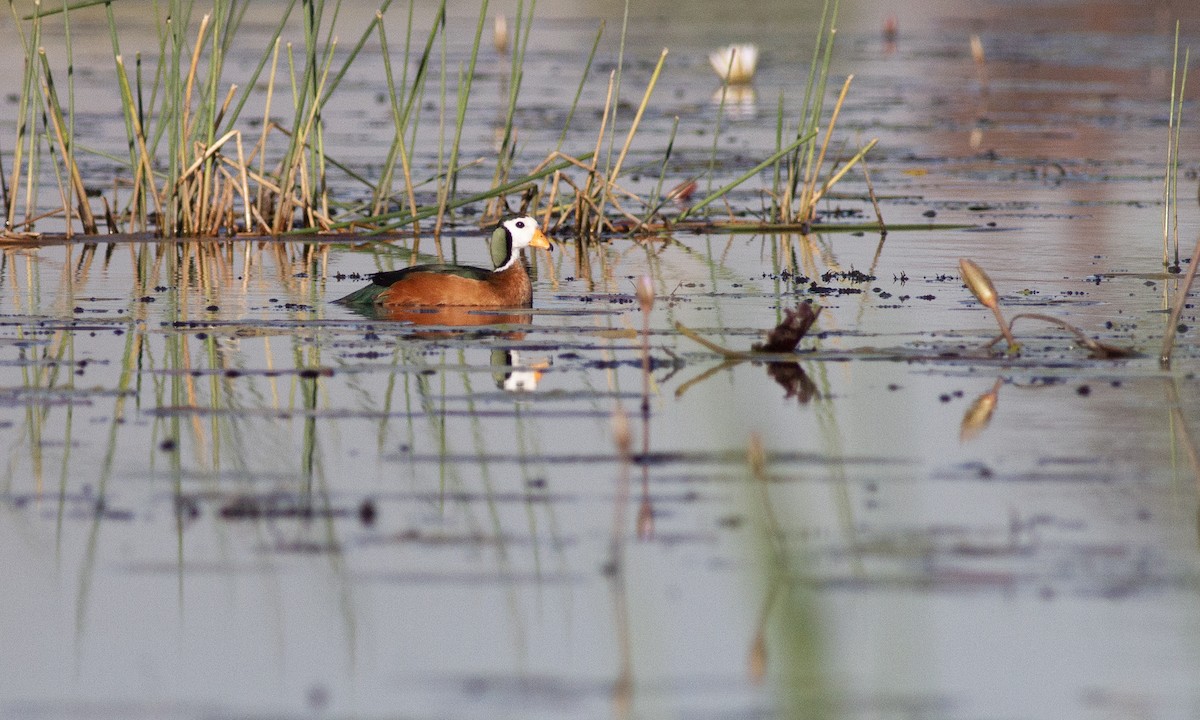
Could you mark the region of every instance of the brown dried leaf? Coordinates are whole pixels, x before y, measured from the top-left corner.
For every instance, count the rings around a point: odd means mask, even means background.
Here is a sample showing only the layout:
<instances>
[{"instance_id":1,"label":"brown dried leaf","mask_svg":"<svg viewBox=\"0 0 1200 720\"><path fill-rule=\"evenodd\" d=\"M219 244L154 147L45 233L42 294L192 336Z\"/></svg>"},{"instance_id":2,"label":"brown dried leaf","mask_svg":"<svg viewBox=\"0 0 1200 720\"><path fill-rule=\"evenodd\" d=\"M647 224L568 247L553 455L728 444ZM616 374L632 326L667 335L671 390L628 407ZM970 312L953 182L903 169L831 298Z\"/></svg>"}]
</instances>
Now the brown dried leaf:
<instances>
[{"instance_id":1,"label":"brown dried leaf","mask_svg":"<svg viewBox=\"0 0 1200 720\"><path fill-rule=\"evenodd\" d=\"M807 333L818 317L821 311L821 306L808 303L799 303L795 309L784 309L785 317L773 330L769 332L765 343L757 343L752 346L752 351L764 353L789 353L794 352L799 342Z\"/></svg>"}]
</instances>

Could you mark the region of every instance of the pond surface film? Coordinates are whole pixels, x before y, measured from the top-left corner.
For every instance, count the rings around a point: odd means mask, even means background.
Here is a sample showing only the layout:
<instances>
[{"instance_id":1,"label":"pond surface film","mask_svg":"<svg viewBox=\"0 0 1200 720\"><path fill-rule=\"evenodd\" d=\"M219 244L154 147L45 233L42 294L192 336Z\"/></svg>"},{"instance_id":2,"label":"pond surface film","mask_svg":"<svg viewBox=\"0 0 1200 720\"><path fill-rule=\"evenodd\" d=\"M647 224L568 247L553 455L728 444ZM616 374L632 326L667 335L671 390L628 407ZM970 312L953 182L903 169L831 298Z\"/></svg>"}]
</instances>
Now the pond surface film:
<instances>
[{"instance_id":1,"label":"pond surface film","mask_svg":"<svg viewBox=\"0 0 1200 720\"><path fill-rule=\"evenodd\" d=\"M5 245L0 273L0 564L8 574L0 614L0 717L841 718L1193 718L1200 714L1197 319L1189 306L1169 373L1155 359L1180 276L1162 272L1162 188L1174 18L1184 20L1181 44L1200 46L1195 8L1179 2L1160 12L1089 4L925 3L901 16L894 47L879 39L886 14L871 3L843 2L834 74L856 73L841 120L846 146L879 136L868 167L887 223L963 225L879 234L680 234L580 247L563 231L553 252L530 255L535 307L527 313L366 316L330 302L364 284L367 273L406 265L405 237L328 236L312 240L158 241L122 236L96 244ZM767 24L714 7L666 24L667 9L645 5L630 20L628 93L635 105L664 42L672 54L633 153L651 189L674 117L682 119L667 187L705 171L717 112L707 51L764 30L756 99L724 118L714 186L739 175L773 151L778 91L798 103L811 45L803 9L763 7L783 20ZM599 17L619 27L620 6L539 6L524 79L522 117L532 166L554 143ZM1047 313L1137 356L1094 360L1060 327L1018 320L1019 356L980 349L998 333L993 317L960 282L957 258L975 259L995 280L1005 313ZM796 356L730 363L676 330L676 322L723 347L747 351L799 301L825 308ZM371 113L381 85L364 70L342 109L333 108L328 144L368 156L373 125L354 121L354 91ZM1179 230L1185 256L1197 234L1195 108L1186 105L1182 137ZM481 92L465 155L486 156L506 96ZM441 241L447 257L485 265L485 234L464 217ZM850 173L822 211L873 220L861 173ZM656 290L645 359L636 279L647 274ZM730 196L737 210L759 212L769 177ZM451 16L451 43L469 43L475 6ZM597 68L584 107L599 112L608 66ZM970 58L969 34L979 33L987 53L986 74ZM118 114L92 119L123 143ZM595 125L580 127L575 147L594 143ZM348 28L376 7L353 3ZM492 61L480 81L502 88ZM463 183L488 183L491 165Z\"/></svg>"}]
</instances>

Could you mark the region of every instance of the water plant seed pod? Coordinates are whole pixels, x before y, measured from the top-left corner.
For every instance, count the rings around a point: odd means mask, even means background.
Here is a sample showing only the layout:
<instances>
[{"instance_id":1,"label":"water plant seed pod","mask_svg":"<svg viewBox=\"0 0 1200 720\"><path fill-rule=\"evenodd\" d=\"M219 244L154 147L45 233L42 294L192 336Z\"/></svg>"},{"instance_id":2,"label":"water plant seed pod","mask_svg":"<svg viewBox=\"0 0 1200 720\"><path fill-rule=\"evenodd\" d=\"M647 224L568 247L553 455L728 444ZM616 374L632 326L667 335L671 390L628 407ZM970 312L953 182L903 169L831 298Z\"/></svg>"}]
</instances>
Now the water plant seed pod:
<instances>
[{"instance_id":1,"label":"water plant seed pod","mask_svg":"<svg viewBox=\"0 0 1200 720\"><path fill-rule=\"evenodd\" d=\"M628 418L623 409L618 408L614 411L611 421L611 427L613 435L613 441L619 455L624 459L631 458L632 438Z\"/></svg>"},{"instance_id":2,"label":"water plant seed pod","mask_svg":"<svg viewBox=\"0 0 1200 720\"><path fill-rule=\"evenodd\" d=\"M960 258L959 262L962 280L982 304L994 310L998 309L998 294L990 278L982 268L972 261L966 258Z\"/></svg>"},{"instance_id":3,"label":"water plant seed pod","mask_svg":"<svg viewBox=\"0 0 1200 720\"><path fill-rule=\"evenodd\" d=\"M652 279L648 276L642 275L636 284L636 295L643 313L649 313L653 308L655 300L655 293Z\"/></svg>"}]
</instances>

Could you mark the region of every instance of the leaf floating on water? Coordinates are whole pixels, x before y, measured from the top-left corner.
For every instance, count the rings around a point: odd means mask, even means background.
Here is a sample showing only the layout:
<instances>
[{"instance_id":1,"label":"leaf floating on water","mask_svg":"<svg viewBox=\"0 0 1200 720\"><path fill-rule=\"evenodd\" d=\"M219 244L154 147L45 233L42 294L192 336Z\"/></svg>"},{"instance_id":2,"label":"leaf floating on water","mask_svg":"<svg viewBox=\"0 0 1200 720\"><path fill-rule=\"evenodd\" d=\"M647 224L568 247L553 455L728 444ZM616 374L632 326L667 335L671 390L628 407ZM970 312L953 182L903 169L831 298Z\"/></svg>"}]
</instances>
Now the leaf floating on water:
<instances>
[{"instance_id":1,"label":"leaf floating on water","mask_svg":"<svg viewBox=\"0 0 1200 720\"><path fill-rule=\"evenodd\" d=\"M766 353L792 353L815 322L822 310L821 306L815 306L810 303L801 303L794 309L784 309L785 319L769 332L765 343L757 343L752 346L752 351Z\"/></svg>"}]
</instances>

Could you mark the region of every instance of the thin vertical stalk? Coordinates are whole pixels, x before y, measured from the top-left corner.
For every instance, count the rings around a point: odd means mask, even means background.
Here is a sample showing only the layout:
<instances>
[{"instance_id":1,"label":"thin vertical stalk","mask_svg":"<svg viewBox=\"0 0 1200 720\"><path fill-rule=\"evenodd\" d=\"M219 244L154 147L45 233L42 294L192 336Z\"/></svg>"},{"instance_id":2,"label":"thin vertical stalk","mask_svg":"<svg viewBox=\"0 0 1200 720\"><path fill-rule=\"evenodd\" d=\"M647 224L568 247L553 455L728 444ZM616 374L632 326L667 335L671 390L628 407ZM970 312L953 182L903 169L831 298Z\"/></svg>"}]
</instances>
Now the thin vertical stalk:
<instances>
[{"instance_id":1,"label":"thin vertical stalk","mask_svg":"<svg viewBox=\"0 0 1200 720\"><path fill-rule=\"evenodd\" d=\"M1173 169L1177 167L1177 148L1175 144L1175 128L1177 123L1176 112L1176 101L1178 85L1177 78L1178 74L1180 21L1176 21L1172 58L1171 90L1169 108L1167 154L1164 176L1163 199L1163 247L1162 262L1164 266L1169 266L1170 219L1174 185L1173 181L1174 177ZM1178 262L1178 247L1176 254Z\"/></svg>"},{"instance_id":2,"label":"thin vertical stalk","mask_svg":"<svg viewBox=\"0 0 1200 720\"><path fill-rule=\"evenodd\" d=\"M560 152L571 124L594 60L597 49L605 28L605 21L601 20L597 33L590 50L575 94L556 145L555 152Z\"/></svg>"},{"instance_id":3,"label":"thin vertical stalk","mask_svg":"<svg viewBox=\"0 0 1200 720\"><path fill-rule=\"evenodd\" d=\"M610 172L606 177L604 192L601 197L597 214L599 219L603 219L605 205L622 167L640 123L662 70L669 50L664 48L648 83L645 91L626 136L625 140L617 159Z\"/></svg>"},{"instance_id":4,"label":"thin vertical stalk","mask_svg":"<svg viewBox=\"0 0 1200 720\"><path fill-rule=\"evenodd\" d=\"M481 6L468 66L464 77L459 82L456 93L457 109L455 132L451 146L449 164L439 200L439 210L435 226L435 233L440 236L447 204L452 200L455 193L458 169L458 159L462 134L466 120L466 115L481 39L487 18L488 0L483 0Z\"/></svg>"},{"instance_id":5,"label":"thin vertical stalk","mask_svg":"<svg viewBox=\"0 0 1200 720\"><path fill-rule=\"evenodd\" d=\"M660 167L658 179L649 203L647 203L648 211L638 227L643 226L650 222L655 215L666 201L662 200L662 188L667 172L667 168L672 152L680 120L679 116L674 116L672 127L669 135L667 147Z\"/></svg>"},{"instance_id":6,"label":"thin vertical stalk","mask_svg":"<svg viewBox=\"0 0 1200 720\"><path fill-rule=\"evenodd\" d=\"M64 162L74 171L74 175L78 175L74 154L75 120L74 69L73 47L70 18L70 11L67 0L62 0L62 11L64 31L64 38L67 61L67 85L68 103L64 144ZM67 235L71 235L71 224L70 209L76 187L75 183L68 183L65 207ZM81 192L79 199L81 207L81 214L87 203L86 195ZM84 224L84 231L87 232L87 220L81 216L81 220ZM94 221L92 225L94 231Z\"/></svg>"},{"instance_id":7,"label":"thin vertical stalk","mask_svg":"<svg viewBox=\"0 0 1200 720\"><path fill-rule=\"evenodd\" d=\"M376 193L374 206L376 215L384 212L385 203L390 196L395 162L397 155L401 163L411 215L417 215L417 209L414 191L412 184L408 152L405 146L405 126L404 111L401 110L395 87L393 72L384 24L379 21L378 28L387 84L389 89L394 128L393 140ZM419 234L419 220L414 219L413 226L414 234Z\"/></svg>"}]
</instances>

